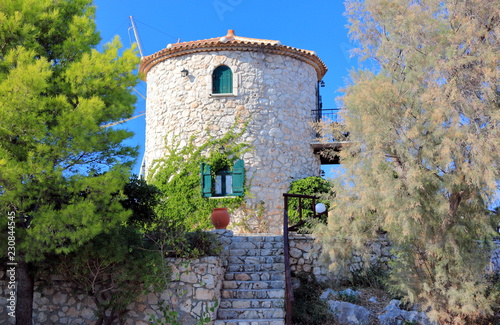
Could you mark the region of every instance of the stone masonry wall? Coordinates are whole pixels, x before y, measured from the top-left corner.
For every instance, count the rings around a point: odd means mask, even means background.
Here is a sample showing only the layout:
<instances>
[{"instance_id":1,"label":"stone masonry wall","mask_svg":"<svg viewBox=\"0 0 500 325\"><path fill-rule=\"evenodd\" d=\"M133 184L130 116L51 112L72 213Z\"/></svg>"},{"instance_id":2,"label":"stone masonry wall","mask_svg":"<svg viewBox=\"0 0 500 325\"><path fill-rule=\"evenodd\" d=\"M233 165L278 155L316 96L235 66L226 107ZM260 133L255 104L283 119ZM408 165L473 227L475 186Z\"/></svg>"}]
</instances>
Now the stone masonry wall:
<instances>
[{"instance_id":1,"label":"stone masonry wall","mask_svg":"<svg viewBox=\"0 0 500 325\"><path fill-rule=\"evenodd\" d=\"M197 324L201 315L213 318L213 314L210 309L220 297L220 290L224 273L223 258L219 257L205 257L199 259L189 260L178 258L169 259L172 270L172 280L165 291L160 294L149 293L141 296L127 307L129 311L126 315L124 324L131 325L147 325L151 315L161 316L159 309L159 302L164 300L178 312L180 324ZM95 324L96 318L95 313L97 309L93 299L84 294L77 294L73 284L58 280L58 277L54 277L51 286L42 288L35 286L33 312L34 324ZM6 281L0 281L0 324L15 324L15 320L7 315L6 290Z\"/></svg>"},{"instance_id":2,"label":"stone masonry wall","mask_svg":"<svg viewBox=\"0 0 500 325\"><path fill-rule=\"evenodd\" d=\"M328 268L322 265L321 264L319 259L321 251L322 250L315 247L315 238L311 235L290 234L289 240L290 244L290 265L292 273L301 273L301 272L314 274L319 281L324 281L328 280L329 272Z\"/></svg>"},{"instance_id":3,"label":"stone masonry wall","mask_svg":"<svg viewBox=\"0 0 500 325\"><path fill-rule=\"evenodd\" d=\"M246 172L246 184L249 190L247 204L253 207L263 201L269 225L263 232L280 233L282 226L283 193L287 191L292 180L319 175L320 163L309 143L316 137L311 125L311 112L316 106L317 72L310 64L291 57L260 52L234 50L194 53L168 59L155 65L148 73L145 162L147 171L155 160L165 156L165 144L185 146L193 135L197 144L205 142L208 136L218 137L226 133L238 118L250 121L240 141L250 144L250 151L243 155ZM233 94L211 94L212 70L221 65L228 65L233 73ZM188 77L180 77L183 69L190 71ZM236 222L241 221L243 215L235 214Z\"/></svg>"},{"instance_id":4,"label":"stone masonry wall","mask_svg":"<svg viewBox=\"0 0 500 325\"><path fill-rule=\"evenodd\" d=\"M213 313L210 309L220 300L221 288L227 263L228 251L233 235L231 231L221 230L214 231L226 248L219 257L208 257L192 260L169 258L172 269L172 280L167 289L159 295L151 293L140 297L128 306L129 311L126 315L125 324L147 325L151 315L161 316L159 309L159 302L163 300L179 314L178 320L184 325L197 324L201 316L209 317L214 321L217 310L216 306ZM76 293L73 285L67 282L61 281L54 277L54 285L50 287L38 288L34 295L34 324L94 324L96 319L95 314L96 308L93 300L86 295ZM319 258L321 249L315 242L315 238L310 235L290 234L290 257L291 269L293 273L305 272L314 274L319 281L338 280L325 266L321 265ZM15 320L8 316L7 302L8 292L5 271L0 271L0 324L15 324ZM388 260L390 256L390 246L384 238L371 244L372 252L372 262ZM500 272L500 248L498 248L492 254L490 266L487 271L492 272ZM359 257L354 256L353 261L350 266L352 271L360 271L363 266ZM495 244L500 247L500 241L496 239Z\"/></svg>"},{"instance_id":5,"label":"stone masonry wall","mask_svg":"<svg viewBox=\"0 0 500 325\"><path fill-rule=\"evenodd\" d=\"M492 255L490 259L490 263L488 267L487 271L492 272L500 272L500 237L498 237L494 239L494 243L496 247L497 248L493 250Z\"/></svg>"},{"instance_id":6,"label":"stone masonry wall","mask_svg":"<svg viewBox=\"0 0 500 325\"><path fill-rule=\"evenodd\" d=\"M338 280L342 280L339 275L333 274L320 262L321 247L315 242L315 238L310 235L296 234L290 234L290 255L291 271L297 273L303 272L314 274L319 281ZM370 248L370 261L371 265L377 265L383 268L388 266L387 262L392 258L390 242L383 236L378 240L366 245ZM500 237L493 240L496 247L492 252L489 265L486 270L488 272L500 272ZM360 272L364 267L361 256L354 254L352 260L348 266L350 272Z\"/></svg>"},{"instance_id":7,"label":"stone masonry wall","mask_svg":"<svg viewBox=\"0 0 500 325\"><path fill-rule=\"evenodd\" d=\"M165 305L169 306L178 313L180 323L184 325L198 324L200 317L215 319L217 308L212 308L220 299L221 289L227 263L228 249L232 236L232 232L223 230L212 231L225 248L220 256L203 257L198 259L167 258L172 269L171 281L161 294L150 293L139 297L126 308L130 311L124 316L126 325L147 325L151 315L161 316L159 302L166 301ZM35 287L33 311L34 325L55 324L95 324L96 318L95 313L97 309L93 300L85 294L78 294L73 284L61 280L61 276L54 276L51 287ZM5 272L0 269L0 324L15 324L15 318L8 316L7 301L9 291Z\"/></svg>"},{"instance_id":8,"label":"stone masonry wall","mask_svg":"<svg viewBox=\"0 0 500 325\"><path fill-rule=\"evenodd\" d=\"M305 272L314 274L317 280L321 281L336 280L343 280L340 276L329 271L328 267L323 265L320 260L321 248L315 241L315 238L310 235L294 234L290 238L290 257L291 271L295 273ZM377 241L367 244L370 247L371 253L370 263L375 264L382 262L382 265L387 266L387 261L391 258L390 245L386 238L382 238ZM352 259L348 267L351 272L360 272L364 267L361 256L354 254Z\"/></svg>"}]
</instances>

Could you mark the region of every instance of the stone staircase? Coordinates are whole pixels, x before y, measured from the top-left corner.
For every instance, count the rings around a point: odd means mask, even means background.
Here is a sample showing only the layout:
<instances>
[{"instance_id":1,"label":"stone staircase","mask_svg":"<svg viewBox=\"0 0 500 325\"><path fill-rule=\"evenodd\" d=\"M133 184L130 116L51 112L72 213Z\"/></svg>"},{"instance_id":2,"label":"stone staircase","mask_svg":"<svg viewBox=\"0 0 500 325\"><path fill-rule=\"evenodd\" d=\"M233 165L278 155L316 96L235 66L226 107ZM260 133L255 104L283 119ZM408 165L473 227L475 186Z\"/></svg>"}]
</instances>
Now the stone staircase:
<instances>
[{"instance_id":1,"label":"stone staircase","mask_svg":"<svg viewBox=\"0 0 500 325\"><path fill-rule=\"evenodd\" d=\"M284 299L285 295L285 273L282 236L266 235L257 235L241 236L235 235L229 248L228 263L222 288L220 305L218 311L218 318L213 325L285 325Z\"/></svg>"}]
</instances>

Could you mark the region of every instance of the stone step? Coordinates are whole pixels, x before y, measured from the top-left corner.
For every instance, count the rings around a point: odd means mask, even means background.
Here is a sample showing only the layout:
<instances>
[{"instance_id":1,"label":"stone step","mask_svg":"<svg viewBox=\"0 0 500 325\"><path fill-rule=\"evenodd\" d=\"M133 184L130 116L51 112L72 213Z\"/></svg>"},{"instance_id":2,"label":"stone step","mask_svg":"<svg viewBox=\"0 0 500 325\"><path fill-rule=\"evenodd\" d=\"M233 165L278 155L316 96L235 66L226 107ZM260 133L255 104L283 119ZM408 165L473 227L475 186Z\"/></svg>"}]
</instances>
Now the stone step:
<instances>
[{"instance_id":1,"label":"stone step","mask_svg":"<svg viewBox=\"0 0 500 325\"><path fill-rule=\"evenodd\" d=\"M222 288L225 289L245 289L249 290L270 289L285 289L285 281L229 281L225 280L227 281L223 281Z\"/></svg>"},{"instance_id":2,"label":"stone step","mask_svg":"<svg viewBox=\"0 0 500 325\"><path fill-rule=\"evenodd\" d=\"M238 241L234 242L234 241L227 247L230 249L246 249L244 250L253 249L283 249L284 245L283 242L254 242Z\"/></svg>"},{"instance_id":3,"label":"stone step","mask_svg":"<svg viewBox=\"0 0 500 325\"><path fill-rule=\"evenodd\" d=\"M222 299L219 306L219 310L222 309L244 309L257 308L261 309L266 308L284 308L284 299L226 299Z\"/></svg>"},{"instance_id":4,"label":"stone step","mask_svg":"<svg viewBox=\"0 0 500 325\"><path fill-rule=\"evenodd\" d=\"M282 255L283 253L283 248L277 248L263 249L265 248L257 249L243 249L237 248L239 249L230 249L229 252L229 256L271 256Z\"/></svg>"},{"instance_id":5,"label":"stone step","mask_svg":"<svg viewBox=\"0 0 500 325\"><path fill-rule=\"evenodd\" d=\"M248 237L233 237L232 243L228 246L230 250L231 249L276 249L283 248L284 244L282 236L250 236Z\"/></svg>"},{"instance_id":6,"label":"stone step","mask_svg":"<svg viewBox=\"0 0 500 325\"><path fill-rule=\"evenodd\" d=\"M229 256L228 259L228 264L231 265L243 264L247 265L252 264L265 264L284 263L284 256L282 255L278 255L274 256Z\"/></svg>"},{"instance_id":7,"label":"stone step","mask_svg":"<svg viewBox=\"0 0 500 325\"><path fill-rule=\"evenodd\" d=\"M285 297L285 289L221 289L221 298L224 299L276 299Z\"/></svg>"},{"instance_id":8,"label":"stone step","mask_svg":"<svg viewBox=\"0 0 500 325\"><path fill-rule=\"evenodd\" d=\"M280 272L284 272L285 270L284 262L280 263L273 263L251 264L240 264L242 263L234 264L228 264L226 272Z\"/></svg>"},{"instance_id":9,"label":"stone step","mask_svg":"<svg viewBox=\"0 0 500 325\"><path fill-rule=\"evenodd\" d=\"M218 309L218 319L241 319L239 320L246 319L282 319L285 317L283 308L267 308L263 309Z\"/></svg>"},{"instance_id":10,"label":"stone step","mask_svg":"<svg viewBox=\"0 0 500 325\"><path fill-rule=\"evenodd\" d=\"M232 237L232 241L235 242L283 242L283 236L275 235L264 235L260 234L262 235L235 235Z\"/></svg>"},{"instance_id":11,"label":"stone step","mask_svg":"<svg viewBox=\"0 0 500 325\"><path fill-rule=\"evenodd\" d=\"M217 325L286 325L284 319L230 319L223 319L221 320L217 320L212 324Z\"/></svg>"},{"instance_id":12,"label":"stone step","mask_svg":"<svg viewBox=\"0 0 500 325\"><path fill-rule=\"evenodd\" d=\"M272 235L251 235L249 236L234 236L229 247L228 263L221 291L221 299L218 314L218 319L213 325L285 325L284 299L285 295L283 243L283 237Z\"/></svg>"},{"instance_id":13,"label":"stone step","mask_svg":"<svg viewBox=\"0 0 500 325\"><path fill-rule=\"evenodd\" d=\"M277 272L226 272L224 276L224 280L233 281L285 281L285 274L281 271Z\"/></svg>"}]
</instances>

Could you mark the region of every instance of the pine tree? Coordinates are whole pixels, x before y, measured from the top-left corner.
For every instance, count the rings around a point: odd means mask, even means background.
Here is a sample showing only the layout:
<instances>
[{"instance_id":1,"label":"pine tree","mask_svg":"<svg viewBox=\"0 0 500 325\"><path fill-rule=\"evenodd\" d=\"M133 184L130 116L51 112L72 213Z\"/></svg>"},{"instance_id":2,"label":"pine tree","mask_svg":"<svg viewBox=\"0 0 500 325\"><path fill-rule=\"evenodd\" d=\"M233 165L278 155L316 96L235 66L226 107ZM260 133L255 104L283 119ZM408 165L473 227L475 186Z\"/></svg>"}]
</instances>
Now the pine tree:
<instances>
[{"instance_id":1,"label":"pine tree","mask_svg":"<svg viewBox=\"0 0 500 325\"><path fill-rule=\"evenodd\" d=\"M136 149L123 145L122 141L131 136L131 132L101 127L107 123L130 117L133 112L135 99L130 90L137 82L137 76L132 73L139 61L133 50L122 50L118 38L112 41L100 52L95 49L101 39L94 24L95 8L90 0L3 0L0 7L0 212L2 216L15 215L15 228L7 228L7 218L1 218L2 237L7 235L6 229L15 232L15 248L19 286L17 292L17 324L31 324L33 280L30 263L43 260L46 253L65 254L71 252L95 236L124 222L130 214L120 203L123 188L128 179L130 166L136 154ZM2 247L2 256L8 250ZM8 242L2 239L2 245Z\"/></svg>"},{"instance_id":2,"label":"pine tree","mask_svg":"<svg viewBox=\"0 0 500 325\"><path fill-rule=\"evenodd\" d=\"M350 145L344 148L341 159L348 172L336 187L337 193L328 225L319 232L331 261L346 260L350 251L346 247L362 250L364 243L386 232L393 244L395 255L389 279L392 289L417 303L441 324L473 324L475 319L491 314L496 299L484 275L490 254L492 237L496 235L496 222L489 211L498 190L500 153L500 104L499 71L500 1L456 0L348 0L346 4L350 35L359 46L356 53L372 68L352 72L350 84L344 89L344 128L349 131Z\"/></svg>"}]
</instances>

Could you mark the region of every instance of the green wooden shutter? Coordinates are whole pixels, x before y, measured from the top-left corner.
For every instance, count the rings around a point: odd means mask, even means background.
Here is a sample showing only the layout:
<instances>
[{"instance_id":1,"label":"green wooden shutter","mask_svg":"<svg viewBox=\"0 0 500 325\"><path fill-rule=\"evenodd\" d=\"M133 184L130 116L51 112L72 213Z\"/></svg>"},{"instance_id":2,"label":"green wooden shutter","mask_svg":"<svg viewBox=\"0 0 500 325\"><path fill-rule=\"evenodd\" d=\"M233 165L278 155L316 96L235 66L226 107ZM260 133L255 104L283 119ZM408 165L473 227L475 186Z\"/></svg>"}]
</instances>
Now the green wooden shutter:
<instances>
[{"instance_id":1,"label":"green wooden shutter","mask_svg":"<svg viewBox=\"0 0 500 325\"><path fill-rule=\"evenodd\" d=\"M233 166L232 191L234 196L243 196L244 194L244 184L245 176L244 161L240 159L235 162Z\"/></svg>"},{"instance_id":2,"label":"green wooden shutter","mask_svg":"<svg viewBox=\"0 0 500 325\"><path fill-rule=\"evenodd\" d=\"M211 174L210 165L203 163L201 163L201 179L202 197L211 197L212 195L212 179Z\"/></svg>"},{"instance_id":3,"label":"green wooden shutter","mask_svg":"<svg viewBox=\"0 0 500 325\"><path fill-rule=\"evenodd\" d=\"M214 70L213 75L213 93L233 93L233 75L231 69L227 66L219 66Z\"/></svg>"}]
</instances>

